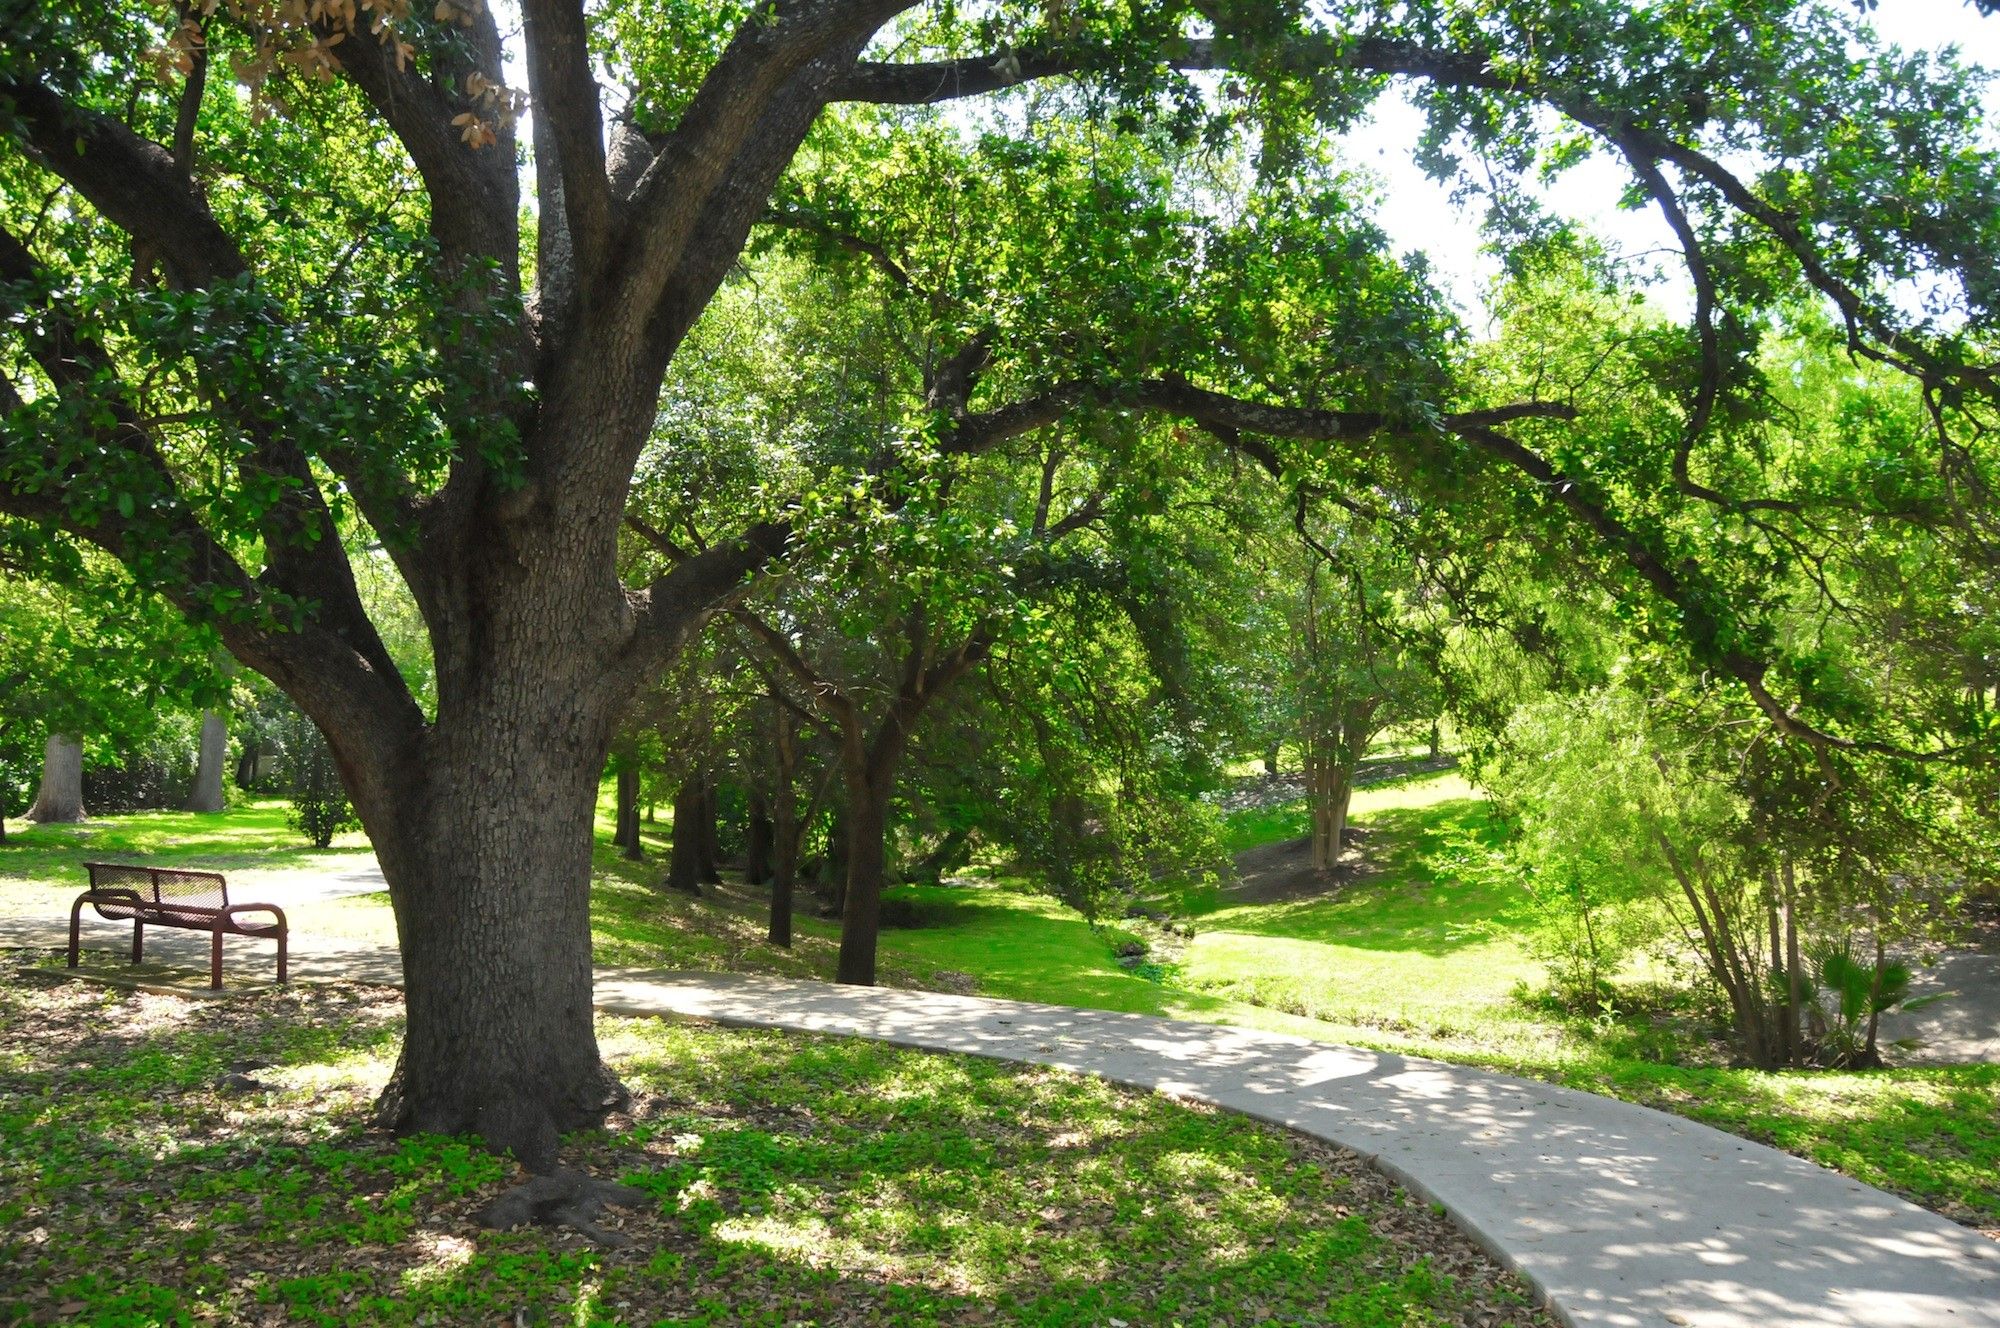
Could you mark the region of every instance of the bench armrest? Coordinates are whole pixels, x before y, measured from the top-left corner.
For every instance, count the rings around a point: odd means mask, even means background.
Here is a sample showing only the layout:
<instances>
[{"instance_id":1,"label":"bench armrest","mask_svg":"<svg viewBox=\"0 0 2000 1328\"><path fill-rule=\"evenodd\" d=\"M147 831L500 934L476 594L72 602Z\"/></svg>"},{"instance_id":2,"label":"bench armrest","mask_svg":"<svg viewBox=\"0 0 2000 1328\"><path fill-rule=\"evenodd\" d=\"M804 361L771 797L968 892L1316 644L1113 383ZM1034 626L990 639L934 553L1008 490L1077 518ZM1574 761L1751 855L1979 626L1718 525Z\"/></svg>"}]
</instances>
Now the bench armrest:
<instances>
[{"instance_id":1,"label":"bench armrest","mask_svg":"<svg viewBox=\"0 0 2000 1328\"><path fill-rule=\"evenodd\" d=\"M285 915L282 909L274 904L245 904L229 905L217 910L218 915L234 920L237 915L244 913L263 913L272 915L279 927L288 929Z\"/></svg>"},{"instance_id":2,"label":"bench armrest","mask_svg":"<svg viewBox=\"0 0 2000 1328\"><path fill-rule=\"evenodd\" d=\"M121 900L144 904L150 902L139 891L125 887L92 887L78 897L77 903Z\"/></svg>"}]
</instances>

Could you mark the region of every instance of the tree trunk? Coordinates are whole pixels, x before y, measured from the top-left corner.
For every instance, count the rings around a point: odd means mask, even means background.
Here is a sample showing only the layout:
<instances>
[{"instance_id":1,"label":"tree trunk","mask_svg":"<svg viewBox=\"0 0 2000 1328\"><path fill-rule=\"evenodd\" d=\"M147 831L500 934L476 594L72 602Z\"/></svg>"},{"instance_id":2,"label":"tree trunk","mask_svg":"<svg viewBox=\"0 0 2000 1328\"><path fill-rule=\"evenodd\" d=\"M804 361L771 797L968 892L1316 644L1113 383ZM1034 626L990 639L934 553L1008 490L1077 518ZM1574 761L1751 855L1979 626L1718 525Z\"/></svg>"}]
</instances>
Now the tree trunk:
<instances>
[{"instance_id":1,"label":"tree trunk","mask_svg":"<svg viewBox=\"0 0 2000 1328\"><path fill-rule=\"evenodd\" d=\"M1352 791L1352 771L1323 756L1308 764L1308 797L1312 821L1311 864L1315 872L1330 873L1338 869Z\"/></svg>"},{"instance_id":2,"label":"tree trunk","mask_svg":"<svg viewBox=\"0 0 2000 1328\"><path fill-rule=\"evenodd\" d=\"M957 868L965 856L970 839L970 832L961 828L954 828L947 831L930 853L905 874L907 879L933 885L941 884L944 874Z\"/></svg>"},{"instance_id":3,"label":"tree trunk","mask_svg":"<svg viewBox=\"0 0 2000 1328\"><path fill-rule=\"evenodd\" d=\"M700 896L702 839L698 827L705 801L699 776L688 776L678 790L674 801L672 842L668 873L665 882L668 889Z\"/></svg>"},{"instance_id":4,"label":"tree trunk","mask_svg":"<svg viewBox=\"0 0 2000 1328\"><path fill-rule=\"evenodd\" d=\"M771 879L772 889L768 938L775 945L790 947L792 940L792 916L800 847L800 827L798 823L796 794L788 777L780 783L773 801L773 859Z\"/></svg>"},{"instance_id":5,"label":"tree trunk","mask_svg":"<svg viewBox=\"0 0 2000 1328\"><path fill-rule=\"evenodd\" d=\"M825 916L840 916L844 910L849 856L847 845L847 817L844 808L836 805L829 818L826 850L819 863L819 888L829 896Z\"/></svg>"},{"instance_id":6,"label":"tree trunk","mask_svg":"<svg viewBox=\"0 0 2000 1328\"><path fill-rule=\"evenodd\" d=\"M1439 720L1433 719L1430 724L1428 738L1428 759L1435 762L1440 756L1442 751L1441 742L1441 724Z\"/></svg>"},{"instance_id":7,"label":"tree trunk","mask_svg":"<svg viewBox=\"0 0 2000 1328\"><path fill-rule=\"evenodd\" d=\"M47 738L43 772L37 798L23 819L40 823L76 823L86 819L82 796L82 749L78 738L53 733Z\"/></svg>"},{"instance_id":8,"label":"tree trunk","mask_svg":"<svg viewBox=\"0 0 2000 1328\"><path fill-rule=\"evenodd\" d=\"M639 781L637 772L627 762L621 762L616 777L616 832L613 840L622 848L625 859L636 861L643 860L644 850L640 835L638 804Z\"/></svg>"},{"instance_id":9,"label":"tree trunk","mask_svg":"<svg viewBox=\"0 0 2000 1328\"><path fill-rule=\"evenodd\" d=\"M745 879L748 884L764 884L770 879L774 829L768 798L760 791L753 791L749 800L745 868Z\"/></svg>"},{"instance_id":10,"label":"tree trunk","mask_svg":"<svg viewBox=\"0 0 2000 1328\"><path fill-rule=\"evenodd\" d=\"M226 762L227 726L222 716L212 711L205 711L202 718L196 776L185 810L200 813L216 813L224 810L223 770Z\"/></svg>"},{"instance_id":11,"label":"tree trunk","mask_svg":"<svg viewBox=\"0 0 2000 1328\"><path fill-rule=\"evenodd\" d=\"M889 797L894 777L876 778L850 773L847 777L847 804L845 817L846 881L842 911L842 928L836 982L867 986L875 985L881 894L884 883Z\"/></svg>"},{"instance_id":12,"label":"tree trunk","mask_svg":"<svg viewBox=\"0 0 2000 1328\"><path fill-rule=\"evenodd\" d=\"M702 882L709 884L719 884L723 881L720 871L722 857L719 830L719 788L711 777L704 775L702 783L703 799L698 820L699 840L699 861Z\"/></svg>"},{"instance_id":13,"label":"tree trunk","mask_svg":"<svg viewBox=\"0 0 2000 1328\"><path fill-rule=\"evenodd\" d=\"M525 666L461 677L441 700L441 715L420 749L373 788L348 780L382 865L395 911L405 976L407 1031L399 1065L377 1108L382 1123L401 1132L476 1133L535 1172L553 1168L558 1134L599 1123L622 1092L600 1059L594 1028L590 887L595 809L615 708L583 698L584 682L555 676L537 659Z\"/></svg>"}]
</instances>

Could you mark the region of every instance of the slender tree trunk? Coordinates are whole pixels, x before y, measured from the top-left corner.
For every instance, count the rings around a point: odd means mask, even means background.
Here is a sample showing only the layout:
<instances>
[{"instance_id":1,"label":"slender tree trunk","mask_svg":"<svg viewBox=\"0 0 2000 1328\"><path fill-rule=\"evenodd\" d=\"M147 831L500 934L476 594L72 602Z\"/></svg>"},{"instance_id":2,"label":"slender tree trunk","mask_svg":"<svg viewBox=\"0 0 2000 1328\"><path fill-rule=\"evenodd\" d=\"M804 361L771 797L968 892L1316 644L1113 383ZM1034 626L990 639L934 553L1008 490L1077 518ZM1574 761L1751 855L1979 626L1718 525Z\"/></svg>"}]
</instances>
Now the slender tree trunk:
<instances>
[{"instance_id":1,"label":"slender tree trunk","mask_svg":"<svg viewBox=\"0 0 2000 1328\"><path fill-rule=\"evenodd\" d=\"M185 810L199 813L215 813L224 810L223 770L226 762L227 726L222 716L212 711L204 711L201 727L196 776Z\"/></svg>"},{"instance_id":2,"label":"slender tree trunk","mask_svg":"<svg viewBox=\"0 0 2000 1328\"><path fill-rule=\"evenodd\" d=\"M667 888L694 895L700 895L702 838L697 827L705 804L699 775L690 775L680 786L674 802L673 831L668 873L665 882Z\"/></svg>"},{"instance_id":3,"label":"slender tree trunk","mask_svg":"<svg viewBox=\"0 0 2000 1328\"><path fill-rule=\"evenodd\" d=\"M1430 724L1428 738L1428 757L1431 761L1435 761L1441 756L1441 724L1439 720L1433 719Z\"/></svg>"},{"instance_id":4,"label":"slender tree trunk","mask_svg":"<svg viewBox=\"0 0 2000 1328\"><path fill-rule=\"evenodd\" d=\"M769 805L772 821L773 857L771 878L772 890L768 935L770 943L789 948L792 940L792 917L802 835L795 782L799 763L796 725L792 717L781 704L775 705L773 790Z\"/></svg>"},{"instance_id":5,"label":"slender tree trunk","mask_svg":"<svg viewBox=\"0 0 2000 1328\"><path fill-rule=\"evenodd\" d=\"M712 776L704 775L702 786L703 799L698 822L701 878L706 884L718 884L722 883L719 825L719 789Z\"/></svg>"},{"instance_id":6,"label":"slender tree trunk","mask_svg":"<svg viewBox=\"0 0 2000 1328\"><path fill-rule=\"evenodd\" d=\"M1331 757L1319 756L1308 762L1308 798L1312 821L1311 864L1315 871L1329 873L1337 870L1352 792L1352 772Z\"/></svg>"},{"instance_id":7,"label":"slender tree trunk","mask_svg":"<svg viewBox=\"0 0 2000 1328\"><path fill-rule=\"evenodd\" d=\"M774 829L769 800L762 791L752 791L749 799L745 864L745 879L748 884L764 884L770 880Z\"/></svg>"},{"instance_id":8,"label":"slender tree trunk","mask_svg":"<svg viewBox=\"0 0 2000 1328\"><path fill-rule=\"evenodd\" d=\"M1344 844L1353 787L1352 770L1338 766L1334 772L1332 786L1328 792L1329 842L1336 867Z\"/></svg>"},{"instance_id":9,"label":"slender tree trunk","mask_svg":"<svg viewBox=\"0 0 2000 1328\"><path fill-rule=\"evenodd\" d=\"M846 776L848 795L844 823L846 830L846 881L836 982L870 987L875 984L876 956L880 925L880 898L884 883L889 798L893 785L893 771L884 777L852 772Z\"/></svg>"},{"instance_id":10,"label":"slender tree trunk","mask_svg":"<svg viewBox=\"0 0 2000 1328\"><path fill-rule=\"evenodd\" d=\"M637 771L621 760L616 778L616 830L615 840L623 850L623 855L627 860L639 861L644 859L644 849L641 841L638 808L639 779Z\"/></svg>"},{"instance_id":11,"label":"slender tree trunk","mask_svg":"<svg viewBox=\"0 0 2000 1328\"><path fill-rule=\"evenodd\" d=\"M86 819L82 795L82 750L78 738L53 733L47 738L42 778L36 799L24 819L40 823L76 823Z\"/></svg>"},{"instance_id":12,"label":"slender tree trunk","mask_svg":"<svg viewBox=\"0 0 2000 1328\"><path fill-rule=\"evenodd\" d=\"M820 888L829 893L826 916L840 916L844 911L849 862L847 814L844 807L837 805L831 812L828 826L826 851L820 863Z\"/></svg>"},{"instance_id":13,"label":"slender tree trunk","mask_svg":"<svg viewBox=\"0 0 2000 1328\"><path fill-rule=\"evenodd\" d=\"M1279 772L1278 766L1280 751L1280 744L1273 742L1267 748L1263 757L1264 770L1267 777L1275 777Z\"/></svg>"},{"instance_id":14,"label":"slender tree trunk","mask_svg":"<svg viewBox=\"0 0 2000 1328\"><path fill-rule=\"evenodd\" d=\"M1879 1022L1882 986L1886 961L1884 943L1878 930L1874 938L1874 967L1869 996L1869 1009L1865 1040L1862 1055L1862 1066L1872 1068L1881 1064L1878 1046Z\"/></svg>"},{"instance_id":15,"label":"slender tree trunk","mask_svg":"<svg viewBox=\"0 0 2000 1328\"><path fill-rule=\"evenodd\" d=\"M966 829L954 828L945 833L936 847L907 874L907 878L934 885L941 883L945 873L956 868L965 854L971 835Z\"/></svg>"},{"instance_id":16,"label":"slender tree trunk","mask_svg":"<svg viewBox=\"0 0 2000 1328\"><path fill-rule=\"evenodd\" d=\"M796 795L787 781L778 791L773 803L773 863L771 879L772 889L768 937L772 944L789 947L792 940L792 917L800 848L800 828L798 824Z\"/></svg>"}]
</instances>

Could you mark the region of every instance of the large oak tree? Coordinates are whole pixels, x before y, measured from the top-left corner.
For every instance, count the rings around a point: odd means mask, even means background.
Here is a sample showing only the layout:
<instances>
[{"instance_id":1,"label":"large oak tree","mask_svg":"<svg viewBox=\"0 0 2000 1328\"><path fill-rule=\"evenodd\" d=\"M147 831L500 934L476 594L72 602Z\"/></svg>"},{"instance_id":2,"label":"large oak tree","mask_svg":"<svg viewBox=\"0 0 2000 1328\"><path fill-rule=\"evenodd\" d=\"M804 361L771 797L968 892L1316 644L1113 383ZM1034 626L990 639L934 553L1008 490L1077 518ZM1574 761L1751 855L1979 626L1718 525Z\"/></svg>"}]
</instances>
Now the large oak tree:
<instances>
[{"instance_id":1,"label":"large oak tree","mask_svg":"<svg viewBox=\"0 0 2000 1328\"><path fill-rule=\"evenodd\" d=\"M759 522L638 587L620 581L617 537L631 473L652 429L662 379L826 107L845 101L922 105L1066 79L1114 119L1221 139L1251 128L1267 175L1304 169L1323 135L1353 122L1392 79L1417 86L1432 119L1431 164L1491 186L1513 243L1548 239L1511 181L1541 162L1608 152L1679 237L1696 307L1676 350L1684 367L1679 430L1638 459L1565 449L1564 408L1476 401L1452 377L1414 371L1390 409L1283 395L1294 377L1266 364L1201 383L1111 364L1029 401L964 403L966 419L1000 425L1088 400L1188 419L1318 494L1377 464L1505 476L1531 518L1575 522L1628 570L1694 656L1747 691L1778 733L1828 755L1942 746L1939 734L1870 731L1865 717L1821 711L1703 562L1682 557L1658 508L1696 505L1732 526L1758 513L1755 476L1728 426L1760 407L1747 357L1768 310L1788 298L1826 301L1859 354L1921 379L1937 414L1932 461L1950 481L1932 520L1991 550L1990 457L1965 416L1987 414L2000 174L1977 146L1977 95L1961 72L1874 50L1848 11L1758 0L1667 5L1233 0L1027 0L921 6L909 0L520 1L525 89L509 89L503 28L482 0L210 0L180 5L10 5L0 21L0 510L108 552L291 695L326 732L390 884L407 974L408 1038L383 1114L398 1127L473 1132L546 1166L559 1130L597 1119L616 1094L590 1027L589 828L599 773L624 704L787 540L783 521ZM393 557L428 627L437 673L434 711L412 694L364 609L341 537L365 526ZM532 106L534 151L523 157L513 116ZM1950 307L1940 316L1906 293L1915 280Z\"/></svg>"}]
</instances>

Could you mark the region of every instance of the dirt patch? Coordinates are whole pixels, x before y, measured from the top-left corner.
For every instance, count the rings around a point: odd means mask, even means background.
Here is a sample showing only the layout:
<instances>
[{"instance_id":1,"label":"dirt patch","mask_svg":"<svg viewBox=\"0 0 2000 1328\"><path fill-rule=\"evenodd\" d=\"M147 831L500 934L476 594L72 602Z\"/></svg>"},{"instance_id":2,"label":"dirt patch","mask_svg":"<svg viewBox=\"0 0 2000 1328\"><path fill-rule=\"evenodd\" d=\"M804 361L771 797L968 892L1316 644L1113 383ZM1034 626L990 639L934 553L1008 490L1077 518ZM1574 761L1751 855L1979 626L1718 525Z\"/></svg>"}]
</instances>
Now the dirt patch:
<instances>
[{"instance_id":1,"label":"dirt patch","mask_svg":"<svg viewBox=\"0 0 2000 1328\"><path fill-rule=\"evenodd\" d=\"M1334 895L1377 870L1369 857L1370 830L1350 824L1343 839L1343 853L1335 871L1321 872L1312 867L1310 835L1248 849L1235 856L1237 880L1222 889L1222 897L1231 904L1276 903Z\"/></svg>"},{"instance_id":2,"label":"dirt patch","mask_svg":"<svg viewBox=\"0 0 2000 1328\"><path fill-rule=\"evenodd\" d=\"M1264 774L1242 778L1217 800L1217 805L1227 812L1279 806L1304 799L1305 793L1304 776L1298 772L1274 775ZM1356 772L1355 787L1359 788L1444 772L1457 768L1458 758L1448 753L1435 757L1381 757L1364 761Z\"/></svg>"}]
</instances>

